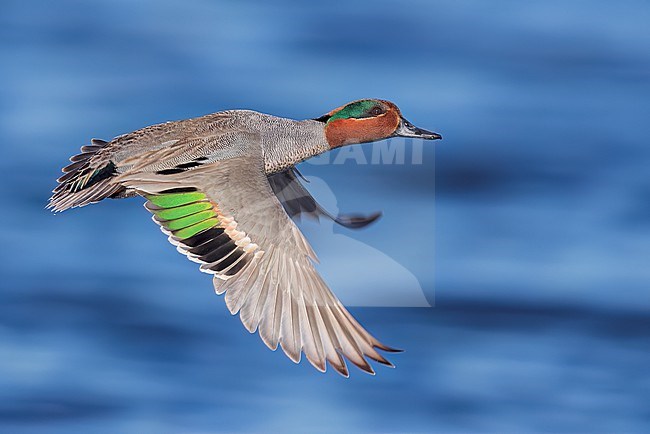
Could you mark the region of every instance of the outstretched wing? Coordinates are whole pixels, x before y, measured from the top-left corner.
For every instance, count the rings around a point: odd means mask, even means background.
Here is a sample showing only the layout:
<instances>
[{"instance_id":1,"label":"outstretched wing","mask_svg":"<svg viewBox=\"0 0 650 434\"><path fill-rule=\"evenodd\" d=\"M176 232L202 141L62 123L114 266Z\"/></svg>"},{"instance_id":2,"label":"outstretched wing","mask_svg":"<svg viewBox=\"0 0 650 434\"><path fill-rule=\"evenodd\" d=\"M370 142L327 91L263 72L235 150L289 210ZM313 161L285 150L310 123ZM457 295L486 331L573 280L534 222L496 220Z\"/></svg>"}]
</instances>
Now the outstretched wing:
<instances>
[{"instance_id":1,"label":"outstretched wing","mask_svg":"<svg viewBox=\"0 0 650 434\"><path fill-rule=\"evenodd\" d=\"M237 157L202 166L180 174L131 173L122 177L123 184L134 189L147 199L146 207L177 249L201 265L201 270L213 274L216 293L224 294L227 305L232 314L239 313L244 326L252 333L257 330L267 346L275 351L279 344L290 359L298 363L303 352L311 364L323 372L328 361L341 375L348 376L345 358L366 372L375 373L366 358L392 366L376 349L397 351L380 343L357 322L329 289L314 267L315 254L297 227L288 216L275 196L264 173L261 157Z\"/></svg>"},{"instance_id":2,"label":"outstretched wing","mask_svg":"<svg viewBox=\"0 0 650 434\"><path fill-rule=\"evenodd\" d=\"M319 204L304 186L297 177L302 175L294 166L288 169L268 176L269 183L273 191L289 216L299 220L303 215L317 220L321 216L328 218L340 225L352 229L357 229L362 228L374 222L381 216L381 212L376 212L366 216L358 214L340 214L335 216L330 213Z\"/></svg>"}]
</instances>

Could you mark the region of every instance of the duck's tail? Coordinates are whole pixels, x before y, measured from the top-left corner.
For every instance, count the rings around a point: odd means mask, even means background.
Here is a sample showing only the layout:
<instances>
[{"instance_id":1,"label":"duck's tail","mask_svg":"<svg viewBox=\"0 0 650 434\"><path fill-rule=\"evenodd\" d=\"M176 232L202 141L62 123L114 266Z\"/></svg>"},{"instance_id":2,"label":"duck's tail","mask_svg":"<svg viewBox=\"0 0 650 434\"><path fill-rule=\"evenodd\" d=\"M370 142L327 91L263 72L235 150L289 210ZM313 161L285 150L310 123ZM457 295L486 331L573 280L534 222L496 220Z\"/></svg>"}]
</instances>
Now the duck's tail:
<instances>
[{"instance_id":1,"label":"duck's tail","mask_svg":"<svg viewBox=\"0 0 650 434\"><path fill-rule=\"evenodd\" d=\"M124 187L113 180L117 174L115 164L108 159L102 157L100 152L109 142L93 138L90 145L81 147L81 153L70 158L71 164L62 169L64 175L57 179L58 184L46 207L54 212L59 212L70 208L84 206L88 204L97 202L107 197L119 197L124 191Z\"/></svg>"}]
</instances>

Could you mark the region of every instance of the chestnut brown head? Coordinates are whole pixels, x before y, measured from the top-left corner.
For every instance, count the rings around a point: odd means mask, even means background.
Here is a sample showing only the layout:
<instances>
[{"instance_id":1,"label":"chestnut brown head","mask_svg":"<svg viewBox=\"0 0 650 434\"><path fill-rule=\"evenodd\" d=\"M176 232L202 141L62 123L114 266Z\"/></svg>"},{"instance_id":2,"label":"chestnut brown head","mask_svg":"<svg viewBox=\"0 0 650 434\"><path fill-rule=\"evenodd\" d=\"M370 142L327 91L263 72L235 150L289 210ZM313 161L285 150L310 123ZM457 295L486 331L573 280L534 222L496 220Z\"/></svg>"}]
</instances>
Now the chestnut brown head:
<instances>
[{"instance_id":1,"label":"chestnut brown head","mask_svg":"<svg viewBox=\"0 0 650 434\"><path fill-rule=\"evenodd\" d=\"M388 101L376 99L364 99L352 102L333 110L317 119L317 120L325 123L325 132L327 140L331 148L352 144L370 142L397 136L419 138L430 140L442 139L439 134L416 127L402 117L400 110L394 103Z\"/></svg>"}]
</instances>

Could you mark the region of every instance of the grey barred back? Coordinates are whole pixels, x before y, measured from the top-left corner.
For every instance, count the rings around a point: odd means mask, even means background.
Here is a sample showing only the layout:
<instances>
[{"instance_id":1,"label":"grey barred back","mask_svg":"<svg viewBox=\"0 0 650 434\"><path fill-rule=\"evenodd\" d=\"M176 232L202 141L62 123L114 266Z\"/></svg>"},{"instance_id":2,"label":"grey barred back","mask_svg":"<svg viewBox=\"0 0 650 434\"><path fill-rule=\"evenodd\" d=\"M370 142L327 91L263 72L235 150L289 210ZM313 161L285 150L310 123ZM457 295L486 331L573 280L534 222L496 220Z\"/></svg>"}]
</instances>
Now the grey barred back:
<instances>
[{"instance_id":1,"label":"grey barred back","mask_svg":"<svg viewBox=\"0 0 650 434\"><path fill-rule=\"evenodd\" d=\"M47 207L56 212L97 202L107 197L118 198L132 196L137 193L124 188L119 182L118 175L138 171L162 174L175 174L217 161L246 155L263 157L265 172L269 174L288 169L299 162L330 149L324 135L322 123L313 120L299 121L272 116L248 110L231 110L210 114L202 117L153 125L115 138L109 142L93 138L91 145L82 147L81 153L70 158L71 164L63 169L64 175L57 180L59 184L54 191ZM251 140L257 136L261 140Z\"/></svg>"}]
</instances>

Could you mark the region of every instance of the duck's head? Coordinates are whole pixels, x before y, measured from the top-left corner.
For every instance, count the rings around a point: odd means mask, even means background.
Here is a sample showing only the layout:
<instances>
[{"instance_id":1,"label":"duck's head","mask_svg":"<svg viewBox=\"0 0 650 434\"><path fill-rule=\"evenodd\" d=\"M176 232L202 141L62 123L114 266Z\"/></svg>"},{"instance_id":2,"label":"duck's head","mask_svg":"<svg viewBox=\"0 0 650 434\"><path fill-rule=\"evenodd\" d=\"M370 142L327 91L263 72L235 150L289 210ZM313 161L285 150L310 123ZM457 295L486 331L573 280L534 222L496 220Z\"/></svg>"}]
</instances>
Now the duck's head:
<instances>
[{"instance_id":1,"label":"duck's head","mask_svg":"<svg viewBox=\"0 0 650 434\"><path fill-rule=\"evenodd\" d=\"M393 103L385 100L373 99L364 99L351 102L333 110L315 120L325 123L325 135L331 148L336 148L344 145L369 142L375 141L392 137L409 137L430 140L442 139L441 135L414 126L402 116L398 107Z\"/></svg>"}]
</instances>

